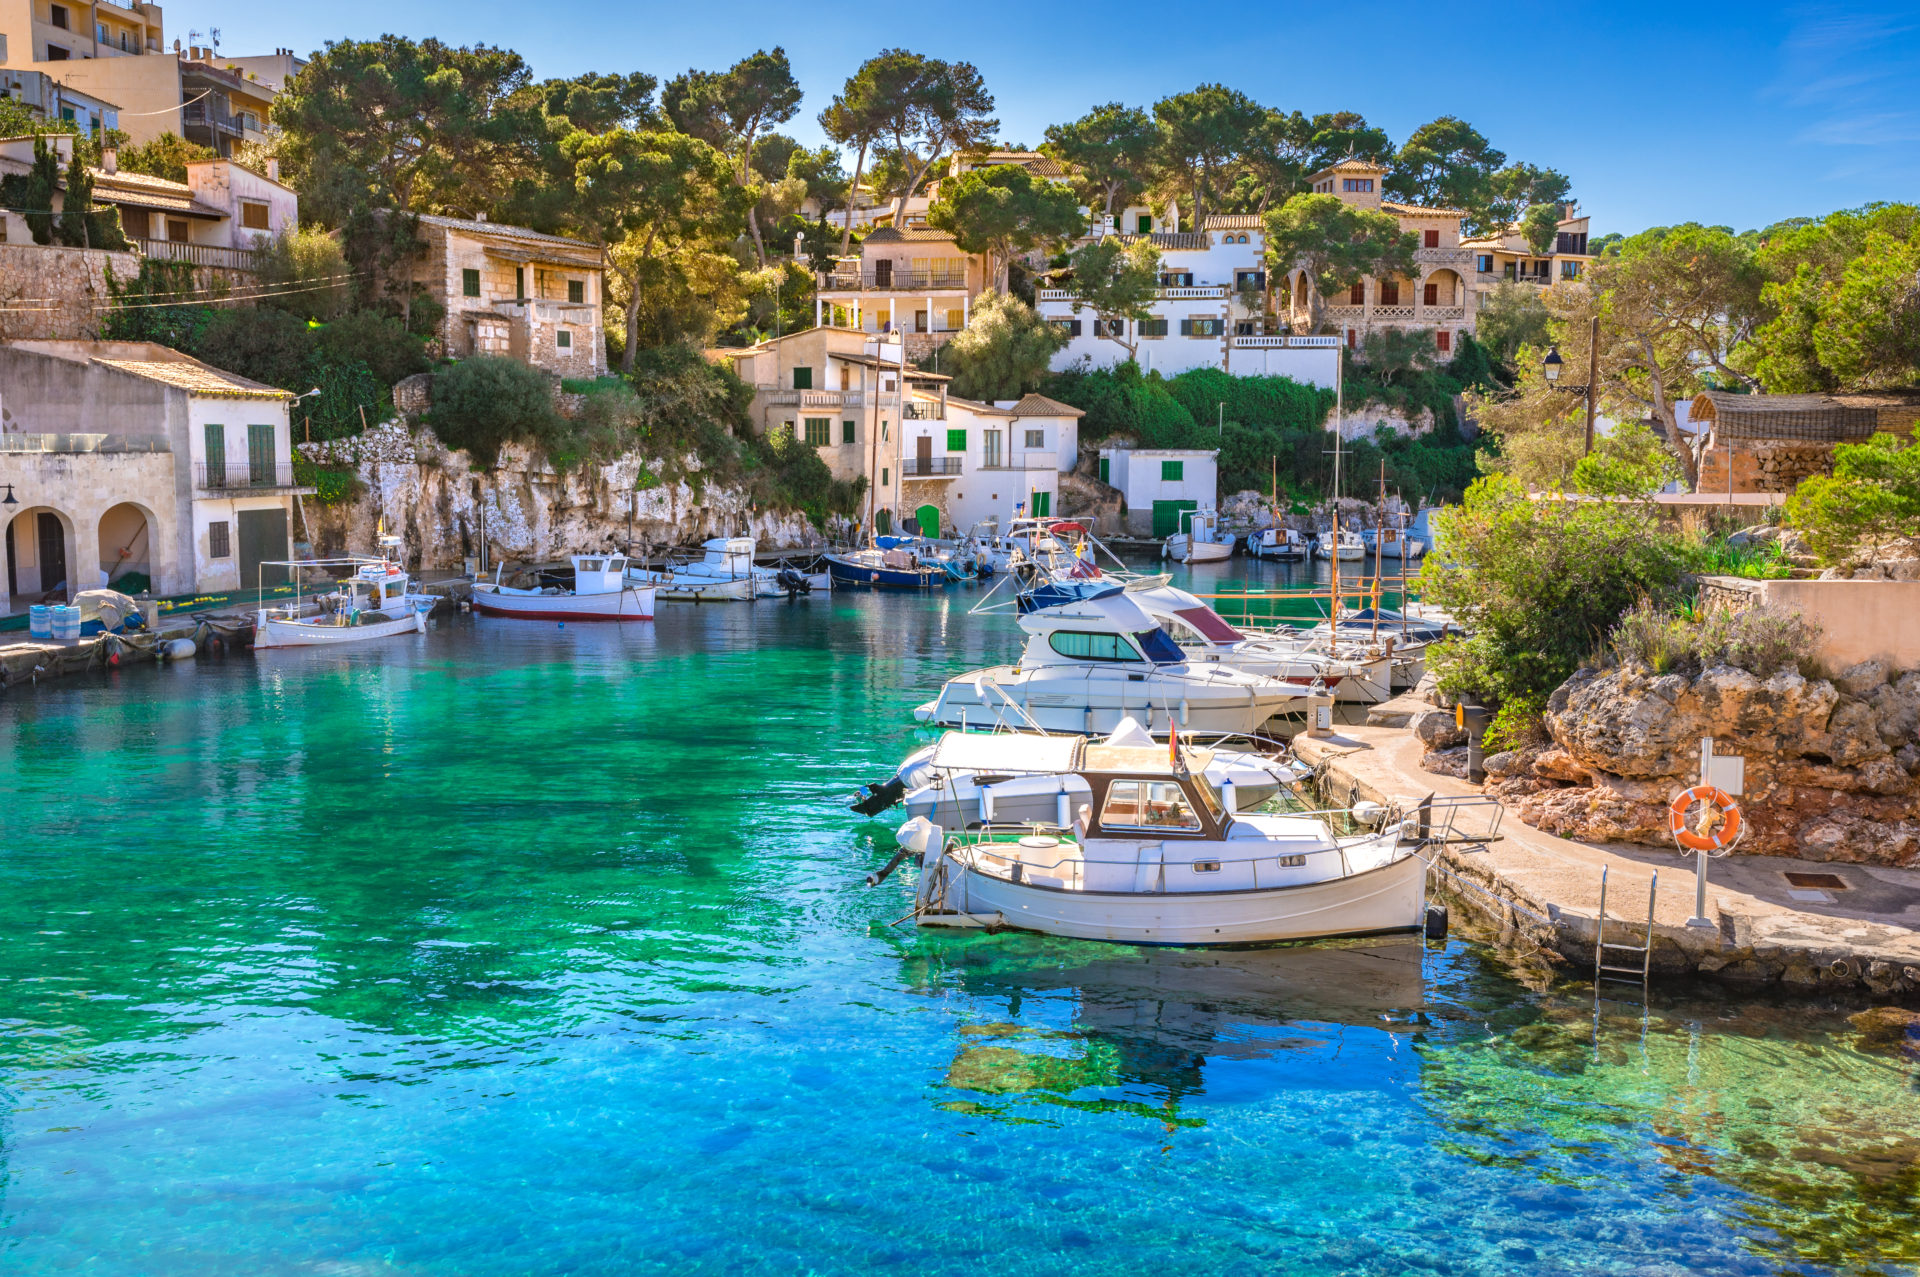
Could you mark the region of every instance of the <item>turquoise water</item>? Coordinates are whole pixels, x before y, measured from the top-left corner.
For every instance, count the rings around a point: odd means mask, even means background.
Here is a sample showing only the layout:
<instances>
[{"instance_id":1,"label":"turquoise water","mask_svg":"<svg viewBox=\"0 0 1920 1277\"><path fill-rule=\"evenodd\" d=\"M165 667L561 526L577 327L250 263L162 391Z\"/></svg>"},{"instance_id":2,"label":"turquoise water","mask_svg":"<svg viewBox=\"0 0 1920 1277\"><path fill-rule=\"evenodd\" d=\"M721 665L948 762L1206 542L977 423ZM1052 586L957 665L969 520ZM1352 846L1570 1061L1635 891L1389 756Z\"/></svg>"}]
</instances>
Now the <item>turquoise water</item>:
<instances>
[{"instance_id":1,"label":"turquoise water","mask_svg":"<svg viewBox=\"0 0 1920 1277\"><path fill-rule=\"evenodd\" d=\"M585 627L464 618L364 651L267 653L69 681L0 702L0 1272L113 1274L1030 1273L1380 1274L1905 1272L1920 1260L1920 1070L1910 1045L1866 1043L1837 1011L1736 1007L1703 995L1595 1015L1585 990L1552 988L1463 939L1224 954L1147 952L1024 936L946 935L890 925L910 908L910 873L868 890L860 879L892 852L891 823L861 823L840 805L846 790L883 774L919 740L906 713L947 675L1012 653L1007 622L966 615L972 594L852 596L771 605L667 608L653 625Z\"/></svg>"}]
</instances>

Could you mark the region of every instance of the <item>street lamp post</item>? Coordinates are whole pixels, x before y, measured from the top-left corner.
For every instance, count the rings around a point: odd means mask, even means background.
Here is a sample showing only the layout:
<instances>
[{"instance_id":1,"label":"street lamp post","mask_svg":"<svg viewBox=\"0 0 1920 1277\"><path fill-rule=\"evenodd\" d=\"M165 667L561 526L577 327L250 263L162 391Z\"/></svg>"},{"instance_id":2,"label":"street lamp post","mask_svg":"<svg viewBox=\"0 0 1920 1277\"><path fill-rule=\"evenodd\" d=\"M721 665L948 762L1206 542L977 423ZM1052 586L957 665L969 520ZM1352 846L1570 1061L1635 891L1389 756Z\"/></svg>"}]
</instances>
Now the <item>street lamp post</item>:
<instances>
[{"instance_id":1,"label":"street lamp post","mask_svg":"<svg viewBox=\"0 0 1920 1277\"><path fill-rule=\"evenodd\" d=\"M1593 449L1597 408L1597 363L1600 319L1596 314L1591 321L1588 378L1584 385L1559 386L1559 379L1565 363L1556 346L1551 348L1543 363L1543 374L1551 388L1584 396L1586 405L1584 454L1591 454Z\"/></svg>"}]
</instances>

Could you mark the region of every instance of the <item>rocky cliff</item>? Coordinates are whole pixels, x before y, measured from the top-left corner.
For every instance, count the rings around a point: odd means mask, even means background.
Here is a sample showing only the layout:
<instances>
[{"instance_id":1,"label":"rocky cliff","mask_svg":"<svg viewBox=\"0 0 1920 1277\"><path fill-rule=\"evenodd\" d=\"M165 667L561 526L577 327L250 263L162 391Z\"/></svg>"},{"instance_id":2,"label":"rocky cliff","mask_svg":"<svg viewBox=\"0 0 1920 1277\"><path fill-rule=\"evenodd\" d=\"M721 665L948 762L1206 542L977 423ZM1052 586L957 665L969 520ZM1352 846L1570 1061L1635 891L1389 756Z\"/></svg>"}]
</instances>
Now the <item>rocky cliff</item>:
<instances>
[{"instance_id":1,"label":"rocky cliff","mask_svg":"<svg viewBox=\"0 0 1920 1277\"><path fill-rule=\"evenodd\" d=\"M1745 795L1739 800L1749 828L1739 852L1920 867L1920 672L1897 674L1873 660L1848 669L1835 680L1808 679L1790 668L1765 679L1724 664L1693 675L1657 673L1637 663L1580 672L1554 693L1544 717L1551 744L1492 756L1487 762L1492 788L1525 823L1563 836L1596 841L1668 842L1666 803L1697 778L1700 739L1712 736L1721 752L1745 757Z\"/></svg>"},{"instance_id":2,"label":"rocky cliff","mask_svg":"<svg viewBox=\"0 0 1920 1277\"><path fill-rule=\"evenodd\" d=\"M349 467L360 482L356 496L331 506L306 497L302 507L316 553L370 553L379 524L402 539L410 565L418 569L455 569L478 551L482 529L494 560L540 561L631 544L635 550L690 544L719 535L751 535L766 549L818 546L822 537L797 512L756 509L747 494L718 484L701 484L699 459L689 456L680 463L686 479L662 480L663 462L634 454L560 473L541 456L515 444L503 450L494 471L477 471L466 452L447 450L429 430L390 422L346 440L298 446L309 460Z\"/></svg>"}]
</instances>

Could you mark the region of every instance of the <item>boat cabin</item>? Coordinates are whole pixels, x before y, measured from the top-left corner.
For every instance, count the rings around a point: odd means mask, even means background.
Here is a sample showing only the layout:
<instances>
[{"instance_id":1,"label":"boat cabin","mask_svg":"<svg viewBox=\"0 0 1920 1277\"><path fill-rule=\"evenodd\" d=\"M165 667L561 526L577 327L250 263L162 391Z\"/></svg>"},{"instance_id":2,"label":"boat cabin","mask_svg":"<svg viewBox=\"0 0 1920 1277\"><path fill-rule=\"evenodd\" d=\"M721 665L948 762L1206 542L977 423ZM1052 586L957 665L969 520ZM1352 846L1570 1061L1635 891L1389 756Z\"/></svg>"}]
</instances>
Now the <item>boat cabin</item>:
<instances>
[{"instance_id":1,"label":"boat cabin","mask_svg":"<svg viewBox=\"0 0 1920 1277\"><path fill-rule=\"evenodd\" d=\"M717 570L736 576L749 576L753 572L757 543L753 538L723 538L712 538L703 543L704 563Z\"/></svg>"},{"instance_id":2,"label":"boat cabin","mask_svg":"<svg viewBox=\"0 0 1920 1277\"><path fill-rule=\"evenodd\" d=\"M1081 837L1088 839L1121 838L1130 840L1179 838L1225 840L1231 820L1219 795L1202 774L1213 759L1208 751L1186 751L1180 768L1171 767L1164 752L1156 748L1095 745L1087 748L1088 769L1081 773L1092 790Z\"/></svg>"},{"instance_id":3,"label":"boat cabin","mask_svg":"<svg viewBox=\"0 0 1920 1277\"><path fill-rule=\"evenodd\" d=\"M574 570L574 594L579 595L592 595L618 593L625 588L624 579L628 561L624 555L570 555Z\"/></svg>"},{"instance_id":4,"label":"boat cabin","mask_svg":"<svg viewBox=\"0 0 1920 1277\"><path fill-rule=\"evenodd\" d=\"M1018 623L1031 635L1022 656L1022 665L1101 664L1183 664L1188 658L1157 622L1118 586L1108 591L1023 615Z\"/></svg>"}]
</instances>

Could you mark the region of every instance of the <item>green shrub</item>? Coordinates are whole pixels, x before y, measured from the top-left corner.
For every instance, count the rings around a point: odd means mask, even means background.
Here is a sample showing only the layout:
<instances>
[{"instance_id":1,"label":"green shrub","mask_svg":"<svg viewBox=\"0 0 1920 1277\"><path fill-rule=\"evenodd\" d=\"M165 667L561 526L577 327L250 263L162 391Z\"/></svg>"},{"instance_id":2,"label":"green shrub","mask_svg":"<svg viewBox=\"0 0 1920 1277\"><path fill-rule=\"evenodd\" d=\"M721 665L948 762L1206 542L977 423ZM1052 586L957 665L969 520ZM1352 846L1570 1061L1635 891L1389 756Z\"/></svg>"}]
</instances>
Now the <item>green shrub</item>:
<instances>
[{"instance_id":1,"label":"green shrub","mask_svg":"<svg viewBox=\"0 0 1920 1277\"><path fill-rule=\"evenodd\" d=\"M265 294L260 305L320 321L331 321L343 314L351 303L353 291L348 275L351 270L337 237L321 230L296 230L267 241L256 261L258 281Z\"/></svg>"},{"instance_id":2,"label":"green shrub","mask_svg":"<svg viewBox=\"0 0 1920 1277\"><path fill-rule=\"evenodd\" d=\"M294 389L302 380L315 347L314 336L305 321L283 310L238 308L215 310L208 320L192 353L214 367L276 387Z\"/></svg>"},{"instance_id":3,"label":"green shrub","mask_svg":"<svg viewBox=\"0 0 1920 1277\"><path fill-rule=\"evenodd\" d=\"M1609 646L1618 659L1641 665L1658 674L1678 673L1690 676L1717 665L1735 666L1765 679L1785 669L1795 669L1807 677L1820 677L1824 672L1814 653L1821 628L1798 613L1787 613L1761 607L1738 610L1718 608L1706 612L1661 605L1650 598L1641 600L1621 617L1610 637Z\"/></svg>"},{"instance_id":4,"label":"green shrub","mask_svg":"<svg viewBox=\"0 0 1920 1277\"><path fill-rule=\"evenodd\" d=\"M364 493L366 486L353 467L340 464L322 464L309 461L296 451L293 464L296 482L302 486L315 488L315 501L322 506L335 506L347 503Z\"/></svg>"},{"instance_id":5,"label":"green shrub","mask_svg":"<svg viewBox=\"0 0 1920 1277\"><path fill-rule=\"evenodd\" d=\"M424 341L408 331L398 318L363 310L344 314L316 330L318 347L332 363L364 365L383 386L388 388L406 377L430 370L432 365L426 354Z\"/></svg>"},{"instance_id":6,"label":"green shrub","mask_svg":"<svg viewBox=\"0 0 1920 1277\"><path fill-rule=\"evenodd\" d=\"M554 409L548 378L541 372L508 357L480 356L461 361L437 377L428 422L447 447L466 450L481 469L496 465L500 448L511 441L544 447L558 429L559 419Z\"/></svg>"},{"instance_id":7,"label":"green shrub","mask_svg":"<svg viewBox=\"0 0 1920 1277\"><path fill-rule=\"evenodd\" d=\"M1676 536L1662 530L1649 503L1534 500L1513 479L1496 475L1472 484L1461 507L1438 516L1440 537L1448 549L1446 561L1430 556L1420 574L1424 596L1458 616L1472 637L1448 639L1430 649L1430 662L1444 690L1506 702L1530 696L1545 698L1579 666L1582 657L1601 646L1620 616L1641 597L1671 591L1684 567L1683 547Z\"/></svg>"},{"instance_id":8,"label":"green shrub","mask_svg":"<svg viewBox=\"0 0 1920 1277\"><path fill-rule=\"evenodd\" d=\"M1791 578L1793 566L1779 541L1741 546L1730 545L1725 538L1715 538L1692 547L1688 553L1689 569L1699 574L1732 576L1758 580Z\"/></svg>"},{"instance_id":9,"label":"green shrub","mask_svg":"<svg viewBox=\"0 0 1920 1277\"><path fill-rule=\"evenodd\" d=\"M1543 719L1546 699L1538 694L1521 694L1513 697L1501 704L1484 735L1483 746L1487 754L1547 743L1548 738Z\"/></svg>"},{"instance_id":10,"label":"green shrub","mask_svg":"<svg viewBox=\"0 0 1920 1277\"><path fill-rule=\"evenodd\" d=\"M1793 526L1802 530L1818 556L1836 564L1882 543L1920 538L1920 441L1918 428L1906 441L1889 434L1876 434L1864 442L1835 446L1833 474L1813 476L1801 482L1787 504L1786 514Z\"/></svg>"}]
</instances>

